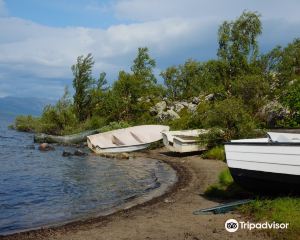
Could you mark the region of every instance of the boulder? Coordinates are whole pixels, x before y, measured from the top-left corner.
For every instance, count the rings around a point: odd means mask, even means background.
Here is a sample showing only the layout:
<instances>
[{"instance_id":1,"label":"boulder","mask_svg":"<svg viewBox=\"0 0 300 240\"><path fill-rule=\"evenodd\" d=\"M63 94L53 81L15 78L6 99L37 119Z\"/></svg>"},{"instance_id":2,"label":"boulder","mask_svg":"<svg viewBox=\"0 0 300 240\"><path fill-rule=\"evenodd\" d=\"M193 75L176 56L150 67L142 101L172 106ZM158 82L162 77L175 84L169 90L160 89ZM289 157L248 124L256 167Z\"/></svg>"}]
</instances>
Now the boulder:
<instances>
[{"instance_id":1,"label":"boulder","mask_svg":"<svg viewBox=\"0 0 300 240\"><path fill-rule=\"evenodd\" d=\"M156 108L158 112L164 111L167 107L167 105L166 101L162 101L160 102L159 102L155 105L155 109Z\"/></svg>"},{"instance_id":2,"label":"boulder","mask_svg":"<svg viewBox=\"0 0 300 240\"><path fill-rule=\"evenodd\" d=\"M200 102L200 97L195 97L192 99L192 103L198 105Z\"/></svg>"},{"instance_id":3,"label":"boulder","mask_svg":"<svg viewBox=\"0 0 300 240\"><path fill-rule=\"evenodd\" d=\"M73 155L71 152L63 151L62 156L64 157L68 157Z\"/></svg>"},{"instance_id":4,"label":"boulder","mask_svg":"<svg viewBox=\"0 0 300 240\"><path fill-rule=\"evenodd\" d=\"M175 111L170 109L171 110L163 111L165 112L160 112L157 116L158 119L162 121L163 120L172 120L180 118L180 117Z\"/></svg>"},{"instance_id":5,"label":"boulder","mask_svg":"<svg viewBox=\"0 0 300 240\"><path fill-rule=\"evenodd\" d=\"M157 114L163 111L167 108L167 104L166 101L162 101L160 102L159 102L154 106L150 108L150 113L153 114Z\"/></svg>"},{"instance_id":6,"label":"boulder","mask_svg":"<svg viewBox=\"0 0 300 240\"><path fill-rule=\"evenodd\" d=\"M215 96L212 92L211 94L206 95L205 97L205 101L210 101L214 100Z\"/></svg>"},{"instance_id":7,"label":"boulder","mask_svg":"<svg viewBox=\"0 0 300 240\"><path fill-rule=\"evenodd\" d=\"M189 103L185 101L180 101L182 102L178 102L181 104L185 107L188 107Z\"/></svg>"},{"instance_id":8,"label":"boulder","mask_svg":"<svg viewBox=\"0 0 300 240\"><path fill-rule=\"evenodd\" d=\"M41 151L46 151L55 150L55 148L47 143L44 143L40 144L38 149Z\"/></svg>"},{"instance_id":9,"label":"boulder","mask_svg":"<svg viewBox=\"0 0 300 240\"><path fill-rule=\"evenodd\" d=\"M187 109L191 112L195 112L197 108L197 105L192 103L189 103L187 108L189 108Z\"/></svg>"},{"instance_id":10,"label":"boulder","mask_svg":"<svg viewBox=\"0 0 300 240\"><path fill-rule=\"evenodd\" d=\"M174 104L173 109L171 107L171 110L175 110L174 111L177 113L179 113L185 106L179 102L174 102Z\"/></svg>"},{"instance_id":11,"label":"boulder","mask_svg":"<svg viewBox=\"0 0 300 240\"><path fill-rule=\"evenodd\" d=\"M276 100L269 102L261 108L257 114L260 119L266 122L269 127L273 127L275 126L277 121L280 120L281 120L288 116L290 113L289 109L284 107L283 105Z\"/></svg>"},{"instance_id":12,"label":"boulder","mask_svg":"<svg viewBox=\"0 0 300 240\"><path fill-rule=\"evenodd\" d=\"M76 150L74 153L75 156L85 156L88 154L86 153L81 150Z\"/></svg>"}]
</instances>

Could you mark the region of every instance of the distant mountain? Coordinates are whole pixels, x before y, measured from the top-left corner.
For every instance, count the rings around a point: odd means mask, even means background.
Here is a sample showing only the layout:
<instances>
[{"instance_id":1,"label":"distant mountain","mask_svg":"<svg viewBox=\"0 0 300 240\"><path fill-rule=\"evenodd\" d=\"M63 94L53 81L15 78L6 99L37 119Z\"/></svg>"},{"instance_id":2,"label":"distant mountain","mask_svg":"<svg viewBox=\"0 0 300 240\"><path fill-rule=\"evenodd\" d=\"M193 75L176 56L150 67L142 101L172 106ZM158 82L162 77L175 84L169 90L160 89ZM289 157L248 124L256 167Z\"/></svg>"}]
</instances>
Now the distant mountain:
<instances>
[{"instance_id":1,"label":"distant mountain","mask_svg":"<svg viewBox=\"0 0 300 240\"><path fill-rule=\"evenodd\" d=\"M0 98L0 114L21 115L32 115L37 116L41 114L43 109L47 104L52 104L56 102L53 100L45 99L30 97L16 97L8 96L10 97L6 97Z\"/></svg>"}]
</instances>

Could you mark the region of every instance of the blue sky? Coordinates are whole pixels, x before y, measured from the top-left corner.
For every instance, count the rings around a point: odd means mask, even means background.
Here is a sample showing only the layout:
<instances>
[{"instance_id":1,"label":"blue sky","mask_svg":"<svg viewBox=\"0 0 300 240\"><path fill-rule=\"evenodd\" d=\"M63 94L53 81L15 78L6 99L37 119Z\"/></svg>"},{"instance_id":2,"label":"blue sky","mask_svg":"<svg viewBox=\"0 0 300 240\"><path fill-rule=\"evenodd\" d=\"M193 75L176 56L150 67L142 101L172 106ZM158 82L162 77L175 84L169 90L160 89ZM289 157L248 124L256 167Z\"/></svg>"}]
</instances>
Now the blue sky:
<instances>
[{"instance_id":1,"label":"blue sky","mask_svg":"<svg viewBox=\"0 0 300 240\"><path fill-rule=\"evenodd\" d=\"M27 0L23 1L19 0L9 0L5 2L7 10L12 16L16 16L20 18L26 19L45 25L55 27L74 27L79 26L83 27L106 28L112 25L124 23L124 22L114 17L111 13L110 9L114 1L103 0L99 1L89 0Z\"/></svg>"},{"instance_id":2,"label":"blue sky","mask_svg":"<svg viewBox=\"0 0 300 240\"><path fill-rule=\"evenodd\" d=\"M157 60L156 74L168 66L182 63L190 57L202 61L216 57L218 26L225 20L234 20L245 10L257 11L262 15L263 33L259 40L262 52L266 52L278 44L284 45L300 35L300 16L298 12L300 8L300 1L296 0L251 0L113 0L0 0L0 97L9 96L31 96L51 98L56 99L61 96L65 85L72 85L72 74L70 67L76 60L77 56L92 53L96 62L94 70L95 74L105 70L111 83L115 80L119 70L128 70L139 46L149 46L151 56Z\"/></svg>"}]
</instances>

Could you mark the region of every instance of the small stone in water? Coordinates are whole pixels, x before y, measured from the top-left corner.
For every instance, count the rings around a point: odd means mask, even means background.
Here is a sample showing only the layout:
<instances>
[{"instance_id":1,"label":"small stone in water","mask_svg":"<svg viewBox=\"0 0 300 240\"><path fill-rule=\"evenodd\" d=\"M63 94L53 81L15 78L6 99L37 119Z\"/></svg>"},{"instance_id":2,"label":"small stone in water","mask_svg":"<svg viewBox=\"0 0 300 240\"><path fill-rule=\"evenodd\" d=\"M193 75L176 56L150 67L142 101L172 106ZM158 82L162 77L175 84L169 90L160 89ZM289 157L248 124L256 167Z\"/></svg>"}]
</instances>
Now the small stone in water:
<instances>
[{"instance_id":1,"label":"small stone in water","mask_svg":"<svg viewBox=\"0 0 300 240\"><path fill-rule=\"evenodd\" d=\"M65 157L72 156L72 153L65 151L63 151L62 156Z\"/></svg>"},{"instance_id":2,"label":"small stone in water","mask_svg":"<svg viewBox=\"0 0 300 240\"><path fill-rule=\"evenodd\" d=\"M56 149L52 146L51 146L47 143L44 143L40 144L40 145L38 149L41 151L45 151L54 150Z\"/></svg>"},{"instance_id":3,"label":"small stone in water","mask_svg":"<svg viewBox=\"0 0 300 240\"><path fill-rule=\"evenodd\" d=\"M74 153L75 156L83 156L88 155L86 153L80 150L76 150Z\"/></svg>"}]
</instances>

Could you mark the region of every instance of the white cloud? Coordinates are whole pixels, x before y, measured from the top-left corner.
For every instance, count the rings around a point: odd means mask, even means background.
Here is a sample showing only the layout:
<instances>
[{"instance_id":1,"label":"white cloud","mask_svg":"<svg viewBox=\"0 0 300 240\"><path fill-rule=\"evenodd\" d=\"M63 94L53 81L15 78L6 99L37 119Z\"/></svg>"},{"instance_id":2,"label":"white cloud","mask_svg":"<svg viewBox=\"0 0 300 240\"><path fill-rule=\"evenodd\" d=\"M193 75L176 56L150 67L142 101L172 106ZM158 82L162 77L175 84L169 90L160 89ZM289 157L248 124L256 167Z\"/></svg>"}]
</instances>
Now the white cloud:
<instances>
[{"instance_id":1,"label":"white cloud","mask_svg":"<svg viewBox=\"0 0 300 240\"><path fill-rule=\"evenodd\" d=\"M106 71L111 79L115 77L120 69L128 69L134 57L139 46L148 46L156 59L165 55L172 55L173 52L180 51L204 43L208 39L209 31L204 24L195 19L169 19L126 25L119 25L113 26L105 30L101 29L78 28L74 27L64 28L59 28L47 27L30 21L9 17L6 18L0 18L0 31L5 36L0 42L0 63L2 71L6 71L8 76L4 78L0 76L0 81L6 81L17 76L21 79L21 76L31 76L35 79L47 79L51 78L60 79L72 78L70 67L76 60L77 56L86 54L90 52L93 53L96 63L95 72ZM177 60L172 63L178 63Z\"/></svg>"},{"instance_id":2,"label":"white cloud","mask_svg":"<svg viewBox=\"0 0 300 240\"><path fill-rule=\"evenodd\" d=\"M251 0L253 1L245 0L208 0L150 0L119 0L114 7L116 16L123 18L142 21L154 20L173 17L182 17L186 18L195 17L202 20L213 19L220 19L222 20L235 18L240 15L243 10L257 11L263 14L263 17L272 19L277 18L300 21L299 8L300 4L298 0L289 0L285 1L277 0Z\"/></svg>"},{"instance_id":3,"label":"white cloud","mask_svg":"<svg viewBox=\"0 0 300 240\"><path fill-rule=\"evenodd\" d=\"M75 27L50 27L19 18L4 16L0 17L0 89L1 95L15 95L41 94L47 96L57 97L61 95L65 84L71 84L72 76L70 68L78 56L93 53L95 60L95 72L106 71L110 80L114 80L119 70L123 69L128 70L139 46L149 46L151 56L158 61L158 69L163 69L167 66L182 63L189 57L204 60L215 57L217 45L217 32L218 26L222 21L236 18L244 9L257 10L262 13L265 34L261 39L262 46L267 50L278 44L285 44L298 35L300 24L300 17L297 13L300 3L292 0L283 3L277 0L252 1L238 0L219 1L215 0L206 1L202 0L166 0L162 1L156 0L121 0L116 2L114 6L110 5L97 5L96 1L91 5L87 6L90 10L101 11L111 11L121 19L137 20L137 23L113 25L106 29L102 29ZM3 0L0 0L0 16L2 11L6 12Z\"/></svg>"},{"instance_id":4,"label":"white cloud","mask_svg":"<svg viewBox=\"0 0 300 240\"><path fill-rule=\"evenodd\" d=\"M134 54L138 46L148 46L158 53L163 54L175 50L174 48L186 43L185 41L194 42L194 36L199 36L203 33L202 39L196 39L203 42L206 38L204 34L207 30L204 24L195 19L169 19L137 24L112 26L106 30L82 28L52 28L44 26L25 20L14 18L2 18L0 21L0 30L6 36L0 44L0 63L5 64L11 64L12 69L15 67L22 71L22 66L29 71L36 72L38 76L45 77L42 73L43 67L48 68L49 72L45 71L52 77L60 73L53 73L51 68L69 67L75 61L77 56L91 52L93 53L97 61L102 62L104 67L109 66L113 66L118 59ZM35 69L36 65L40 65L40 69ZM67 72L61 77L67 77Z\"/></svg>"}]
</instances>

